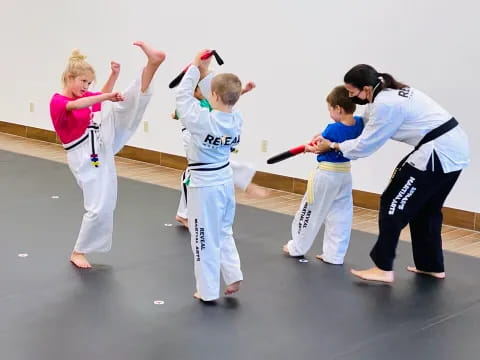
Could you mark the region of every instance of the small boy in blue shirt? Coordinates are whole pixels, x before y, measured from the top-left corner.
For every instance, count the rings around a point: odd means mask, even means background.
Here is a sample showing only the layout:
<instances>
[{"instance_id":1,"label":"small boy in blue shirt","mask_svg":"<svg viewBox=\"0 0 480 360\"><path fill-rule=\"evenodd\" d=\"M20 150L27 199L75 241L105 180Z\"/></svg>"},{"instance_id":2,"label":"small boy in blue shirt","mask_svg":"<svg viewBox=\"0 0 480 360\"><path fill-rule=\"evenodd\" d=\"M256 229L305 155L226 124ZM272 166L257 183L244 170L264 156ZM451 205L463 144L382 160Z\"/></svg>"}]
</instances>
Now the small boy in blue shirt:
<instances>
[{"instance_id":1,"label":"small boy in blue shirt","mask_svg":"<svg viewBox=\"0 0 480 360\"><path fill-rule=\"evenodd\" d=\"M332 264L343 264L345 255L349 244L351 232L353 211L352 188L352 179L350 171L350 160L346 158L339 151L332 151L317 156L318 165L314 171L310 174L305 195L292 223L292 240L283 246L283 251L290 256L303 256L310 249L317 234L322 224L325 223L325 230L323 244L323 254L315 256L320 260ZM321 135L334 143L356 138L361 134L364 126L362 117L353 116L356 106L350 99L344 86L338 86L332 90L326 99L330 115L335 122L327 126ZM314 147L307 145L305 151L314 152ZM314 137L314 141L319 137Z\"/></svg>"}]
</instances>

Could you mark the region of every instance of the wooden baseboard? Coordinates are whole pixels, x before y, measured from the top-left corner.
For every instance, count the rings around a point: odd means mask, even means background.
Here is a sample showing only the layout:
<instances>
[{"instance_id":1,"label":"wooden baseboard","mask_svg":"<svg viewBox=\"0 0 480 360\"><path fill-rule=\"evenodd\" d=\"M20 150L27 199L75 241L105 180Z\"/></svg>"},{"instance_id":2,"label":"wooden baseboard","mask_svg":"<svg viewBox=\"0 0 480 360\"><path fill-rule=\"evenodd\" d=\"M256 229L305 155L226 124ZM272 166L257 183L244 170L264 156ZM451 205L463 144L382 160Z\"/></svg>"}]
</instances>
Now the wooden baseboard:
<instances>
[{"instance_id":1,"label":"wooden baseboard","mask_svg":"<svg viewBox=\"0 0 480 360\"><path fill-rule=\"evenodd\" d=\"M144 162L177 169L185 169L187 162L185 157L141 148L130 146L125 146L117 156ZM306 190L306 180L259 171L257 171L253 181L259 185L275 189L298 194L303 194ZM54 131L30 127L28 126L5 122L0 121L0 132L53 143L60 143L60 142ZM480 231L480 213L477 213L453 208L443 207L444 224L473 230ZM353 190L353 198L355 206L376 210L379 209L380 198L379 194L357 190Z\"/></svg>"}]
</instances>

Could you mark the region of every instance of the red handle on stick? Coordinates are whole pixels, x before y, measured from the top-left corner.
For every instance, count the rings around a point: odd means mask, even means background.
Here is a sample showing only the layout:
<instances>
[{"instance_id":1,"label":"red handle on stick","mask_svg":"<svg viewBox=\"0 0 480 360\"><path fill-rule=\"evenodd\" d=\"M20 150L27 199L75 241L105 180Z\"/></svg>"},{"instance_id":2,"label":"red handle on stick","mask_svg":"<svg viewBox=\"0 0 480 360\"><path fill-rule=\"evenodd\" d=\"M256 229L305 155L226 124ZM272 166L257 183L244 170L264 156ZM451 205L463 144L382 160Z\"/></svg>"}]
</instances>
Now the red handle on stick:
<instances>
[{"instance_id":1,"label":"red handle on stick","mask_svg":"<svg viewBox=\"0 0 480 360\"><path fill-rule=\"evenodd\" d=\"M273 164L282 161L299 154L304 152L305 150L305 145L299 145L301 146L294 147L286 151L269 158L267 161L267 164ZM308 145L312 146L316 144L312 140Z\"/></svg>"}]
</instances>

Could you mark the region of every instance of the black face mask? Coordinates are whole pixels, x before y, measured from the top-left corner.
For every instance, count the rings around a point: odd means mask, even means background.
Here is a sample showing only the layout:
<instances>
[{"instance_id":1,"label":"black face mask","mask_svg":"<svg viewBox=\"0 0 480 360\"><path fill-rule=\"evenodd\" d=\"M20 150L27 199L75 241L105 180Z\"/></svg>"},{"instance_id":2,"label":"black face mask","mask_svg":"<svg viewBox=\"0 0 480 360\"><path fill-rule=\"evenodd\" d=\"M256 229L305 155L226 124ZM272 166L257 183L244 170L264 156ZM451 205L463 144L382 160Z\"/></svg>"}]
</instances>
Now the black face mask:
<instances>
[{"instance_id":1,"label":"black face mask","mask_svg":"<svg viewBox=\"0 0 480 360\"><path fill-rule=\"evenodd\" d=\"M355 97L350 97L350 100L354 103L358 105L365 105L369 103L370 102L366 99L361 99L357 97L359 96L353 96Z\"/></svg>"},{"instance_id":2,"label":"black face mask","mask_svg":"<svg viewBox=\"0 0 480 360\"><path fill-rule=\"evenodd\" d=\"M350 100L354 103L358 105L365 105L369 103L368 99L361 99L357 96L353 96L355 97L350 97ZM379 91L380 92L382 89L382 87L379 87L382 83L381 79L375 86L373 89L373 99L375 98Z\"/></svg>"}]
</instances>

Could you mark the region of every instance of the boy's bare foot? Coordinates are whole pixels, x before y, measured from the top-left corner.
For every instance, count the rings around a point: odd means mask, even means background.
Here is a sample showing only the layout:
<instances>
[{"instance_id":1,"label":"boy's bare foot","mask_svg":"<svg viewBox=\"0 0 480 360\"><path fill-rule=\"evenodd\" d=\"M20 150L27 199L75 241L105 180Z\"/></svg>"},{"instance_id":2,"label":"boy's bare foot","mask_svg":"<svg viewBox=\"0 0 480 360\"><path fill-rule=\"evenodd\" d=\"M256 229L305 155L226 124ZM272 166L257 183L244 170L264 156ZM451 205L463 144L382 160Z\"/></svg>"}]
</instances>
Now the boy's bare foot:
<instances>
[{"instance_id":1,"label":"boy's bare foot","mask_svg":"<svg viewBox=\"0 0 480 360\"><path fill-rule=\"evenodd\" d=\"M70 260L73 264L79 268L92 268L91 264L90 264L86 258L83 253L79 253L74 251L71 256L70 259Z\"/></svg>"},{"instance_id":2,"label":"boy's bare foot","mask_svg":"<svg viewBox=\"0 0 480 360\"><path fill-rule=\"evenodd\" d=\"M376 267L365 270L356 270L352 269L351 272L353 275L361 279L371 281L375 281L387 283L392 283L394 280L394 271L384 271Z\"/></svg>"},{"instance_id":3,"label":"boy's bare foot","mask_svg":"<svg viewBox=\"0 0 480 360\"><path fill-rule=\"evenodd\" d=\"M175 218L175 220L186 228L188 229L188 219L181 217L177 215Z\"/></svg>"},{"instance_id":4,"label":"boy's bare foot","mask_svg":"<svg viewBox=\"0 0 480 360\"><path fill-rule=\"evenodd\" d=\"M407 270L418 274L427 275L433 277L437 279L445 279L446 275L445 272L428 272L419 270L415 267L411 266L407 266Z\"/></svg>"},{"instance_id":5,"label":"boy's bare foot","mask_svg":"<svg viewBox=\"0 0 480 360\"><path fill-rule=\"evenodd\" d=\"M157 50L148 45L142 41L136 41L132 44L139 47L143 50L146 55L148 59L148 63L152 65L156 65L157 67L165 60L166 56L166 55L163 51Z\"/></svg>"},{"instance_id":6,"label":"boy's bare foot","mask_svg":"<svg viewBox=\"0 0 480 360\"><path fill-rule=\"evenodd\" d=\"M343 265L339 263L333 263L325 260L323 256L324 255L316 255L315 258L322 261L323 262L330 265Z\"/></svg>"},{"instance_id":7,"label":"boy's bare foot","mask_svg":"<svg viewBox=\"0 0 480 360\"><path fill-rule=\"evenodd\" d=\"M231 295L239 291L240 289L240 287L241 281L238 281L233 283L229 285L228 285L224 292L224 295L229 296L227 295Z\"/></svg>"},{"instance_id":8,"label":"boy's bare foot","mask_svg":"<svg viewBox=\"0 0 480 360\"><path fill-rule=\"evenodd\" d=\"M265 188L260 186L253 183L250 183L247 187L245 191L246 194L252 197L263 198L269 196L271 192L271 190Z\"/></svg>"}]
</instances>

